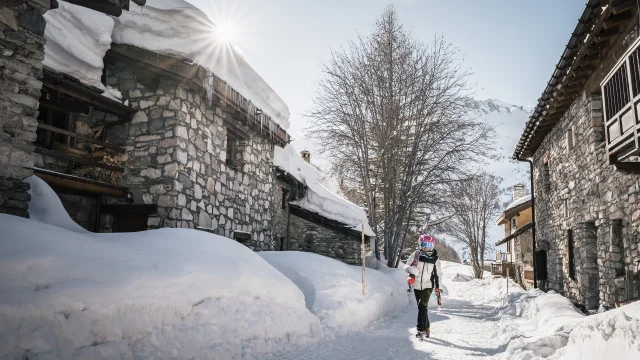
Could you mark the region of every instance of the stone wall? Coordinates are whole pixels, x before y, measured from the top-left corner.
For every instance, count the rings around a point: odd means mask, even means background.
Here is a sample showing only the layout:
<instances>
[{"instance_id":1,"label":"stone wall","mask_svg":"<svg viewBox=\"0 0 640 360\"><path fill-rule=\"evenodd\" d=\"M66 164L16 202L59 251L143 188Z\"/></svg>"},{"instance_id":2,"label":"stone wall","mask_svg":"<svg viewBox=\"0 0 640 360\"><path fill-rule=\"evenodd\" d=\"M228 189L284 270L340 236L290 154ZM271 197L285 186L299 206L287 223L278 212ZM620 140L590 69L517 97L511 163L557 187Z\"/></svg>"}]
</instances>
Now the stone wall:
<instances>
[{"instance_id":1,"label":"stone wall","mask_svg":"<svg viewBox=\"0 0 640 360\"><path fill-rule=\"evenodd\" d=\"M140 83L141 69L122 62L116 62L107 66L107 84L120 90L131 107L138 110L130 124L119 126L109 133L109 139L126 139L123 182L133 192L135 203L158 204L158 214L149 217L149 228L170 227L197 227L212 228L220 235L233 238L235 230L252 233L252 239L244 244L255 250L271 250L274 246L271 227L274 175L272 170L274 145L269 140L235 120L218 108L208 107L206 100L206 94L203 89L188 87L172 78L159 77L157 82L145 82L147 86ZM238 147L243 162L236 169L226 165L227 126L225 121L231 122L250 136L241 140ZM209 75L206 69L199 67L197 82L204 83Z\"/></svg>"},{"instance_id":2,"label":"stone wall","mask_svg":"<svg viewBox=\"0 0 640 360\"><path fill-rule=\"evenodd\" d=\"M361 260L361 245L360 241L339 232L330 230L293 215L291 215L289 232L290 236L287 250L294 250L311 252L337 259L352 265L359 265Z\"/></svg>"},{"instance_id":3,"label":"stone wall","mask_svg":"<svg viewBox=\"0 0 640 360\"><path fill-rule=\"evenodd\" d=\"M21 181L33 174L32 143L36 138L38 102L42 85L42 61L44 57L44 20L42 15L48 7L49 1L8 1L0 3L0 69L1 73L0 96L0 213L7 213L28 218L29 185Z\"/></svg>"},{"instance_id":4,"label":"stone wall","mask_svg":"<svg viewBox=\"0 0 640 360\"><path fill-rule=\"evenodd\" d=\"M73 220L81 226L86 229L93 232L97 232L96 225L96 216L97 198L77 195L58 193L58 195L65 209Z\"/></svg>"},{"instance_id":5,"label":"stone wall","mask_svg":"<svg viewBox=\"0 0 640 360\"><path fill-rule=\"evenodd\" d=\"M615 171L607 162L605 145L602 136L602 103L599 95L587 96L584 92L574 103L561 120L547 136L534 156L534 174L536 205L537 244L548 243L548 265L549 287L568 296L575 301L583 303L593 298L593 292L597 292L600 302L609 306L613 305L614 298L622 294L615 284L615 277L621 273L620 265L616 264L618 258L629 269L635 271L635 265L640 256L638 243L640 220L640 178L636 175L630 175ZM598 273L598 289L593 289L592 277L578 277L574 280L569 278L567 250L567 229L580 230L583 223L593 223L597 238L574 236L575 247L579 253L595 248L597 252L597 257L587 256L582 265ZM617 221L621 226L616 239L605 235L610 233L609 227L612 221ZM569 150L566 140L567 129L572 129L575 145ZM544 189L545 162L549 171L549 190Z\"/></svg>"}]
</instances>

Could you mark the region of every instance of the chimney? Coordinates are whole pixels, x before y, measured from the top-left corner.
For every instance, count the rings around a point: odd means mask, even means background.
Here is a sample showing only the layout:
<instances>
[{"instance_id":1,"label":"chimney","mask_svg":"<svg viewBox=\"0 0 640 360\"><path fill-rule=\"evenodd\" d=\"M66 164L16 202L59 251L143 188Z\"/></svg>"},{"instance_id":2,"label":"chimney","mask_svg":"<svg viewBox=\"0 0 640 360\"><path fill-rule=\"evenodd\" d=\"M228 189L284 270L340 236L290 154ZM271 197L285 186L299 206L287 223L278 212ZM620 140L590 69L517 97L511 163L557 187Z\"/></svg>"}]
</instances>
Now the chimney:
<instances>
[{"instance_id":1,"label":"chimney","mask_svg":"<svg viewBox=\"0 0 640 360\"><path fill-rule=\"evenodd\" d=\"M306 150L304 150L300 152L302 158L308 163L310 163L310 152Z\"/></svg>"},{"instance_id":2,"label":"chimney","mask_svg":"<svg viewBox=\"0 0 640 360\"><path fill-rule=\"evenodd\" d=\"M513 186L513 201L515 201L525 196L526 196L526 185L521 183Z\"/></svg>"}]
</instances>

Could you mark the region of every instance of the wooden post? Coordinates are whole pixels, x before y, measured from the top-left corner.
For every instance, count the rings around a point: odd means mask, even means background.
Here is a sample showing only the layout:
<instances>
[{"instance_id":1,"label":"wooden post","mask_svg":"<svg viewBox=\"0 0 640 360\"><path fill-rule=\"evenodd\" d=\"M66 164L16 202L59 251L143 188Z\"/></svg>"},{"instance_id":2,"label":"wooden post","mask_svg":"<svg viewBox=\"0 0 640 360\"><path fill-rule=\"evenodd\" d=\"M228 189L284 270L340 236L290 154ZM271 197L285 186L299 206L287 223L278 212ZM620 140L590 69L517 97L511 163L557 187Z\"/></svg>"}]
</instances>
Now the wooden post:
<instances>
[{"instance_id":1,"label":"wooden post","mask_svg":"<svg viewBox=\"0 0 640 360\"><path fill-rule=\"evenodd\" d=\"M361 253L362 273L362 295L365 296L365 249L365 245L364 224L362 224L362 231L361 240L362 238L361 245Z\"/></svg>"},{"instance_id":2,"label":"wooden post","mask_svg":"<svg viewBox=\"0 0 640 360\"><path fill-rule=\"evenodd\" d=\"M509 278L509 272L510 268L508 266L506 270L507 270L506 282L507 281L506 292L508 295L508 290L509 286L508 282Z\"/></svg>"}]
</instances>

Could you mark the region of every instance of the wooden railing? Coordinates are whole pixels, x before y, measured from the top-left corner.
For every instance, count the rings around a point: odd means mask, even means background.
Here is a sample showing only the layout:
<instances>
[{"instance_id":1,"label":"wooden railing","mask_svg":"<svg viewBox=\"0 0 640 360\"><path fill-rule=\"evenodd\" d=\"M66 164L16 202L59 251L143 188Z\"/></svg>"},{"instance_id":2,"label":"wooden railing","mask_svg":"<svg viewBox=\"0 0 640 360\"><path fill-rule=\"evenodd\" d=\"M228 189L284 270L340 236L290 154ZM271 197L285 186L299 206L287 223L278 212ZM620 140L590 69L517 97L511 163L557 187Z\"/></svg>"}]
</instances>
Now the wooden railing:
<instances>
[{"instance_id":1,"label":"wooden railing","mask_svg":"<svg viewBox=\"0 0 640 360\"><path fill-rule=\"evenodd\" d=\"M633 43L601 83L605 125L605 134L608 158L610 163L614 163L625 160L632 156L640 154L640 149L638 143L638 135L640 104L640 38Z\"/></svg>"},{"instance_id":2,"label":"wooden railing","mask_svg":"<svg viewBox=\"0 0 640 360\"><path fill-rule=\"evenodd\" d=\"M74 149L60 150L44 147L35 146L34 152L47 156L69 161L82 165L97 167L112 171L124 172L124 168L119 166L108 164L103 161L98 160L94 154L84 153ZM44 130L49 133L55 133L67 136L92 144L97 145L103 148L119 153L125 153L126 150L122 147L102 140L82 135L63 129L42 123L38 123L38 128ZM103 156L107 154L99 153Z\"/></svg>"}]
</instances>

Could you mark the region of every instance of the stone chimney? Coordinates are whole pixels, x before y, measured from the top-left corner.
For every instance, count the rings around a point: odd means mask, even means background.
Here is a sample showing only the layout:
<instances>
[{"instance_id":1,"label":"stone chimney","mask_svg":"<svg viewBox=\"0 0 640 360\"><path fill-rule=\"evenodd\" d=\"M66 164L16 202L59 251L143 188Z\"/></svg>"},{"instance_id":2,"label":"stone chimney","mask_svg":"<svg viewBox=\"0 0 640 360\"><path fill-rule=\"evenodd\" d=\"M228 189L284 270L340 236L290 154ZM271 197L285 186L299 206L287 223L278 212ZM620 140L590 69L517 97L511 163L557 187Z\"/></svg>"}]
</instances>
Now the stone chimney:
<instances>
[{"instance_id":1,"label":"stone chimney","mask_svg":"<svg viewBox=\"0 0 640 360\"><path fill-rule=\"evenodd\" d=\"M306 150L304 150L300 152L302 158L308 163L310 163L310 152Z\"/></svg>"},{"instance_id":2,"label":"stone chimney","mask_svg":"<svg viewBox=\"0 0 640 360\"><path fill-rule=\"evenodd\" d=\"M527 195L526 192L526 185L521 183L513 186L513 201L515 201Z\"/></svg>"}]
</instances>

